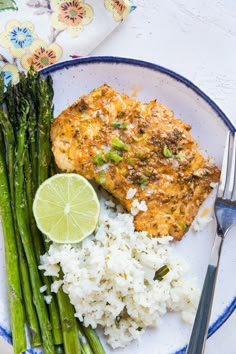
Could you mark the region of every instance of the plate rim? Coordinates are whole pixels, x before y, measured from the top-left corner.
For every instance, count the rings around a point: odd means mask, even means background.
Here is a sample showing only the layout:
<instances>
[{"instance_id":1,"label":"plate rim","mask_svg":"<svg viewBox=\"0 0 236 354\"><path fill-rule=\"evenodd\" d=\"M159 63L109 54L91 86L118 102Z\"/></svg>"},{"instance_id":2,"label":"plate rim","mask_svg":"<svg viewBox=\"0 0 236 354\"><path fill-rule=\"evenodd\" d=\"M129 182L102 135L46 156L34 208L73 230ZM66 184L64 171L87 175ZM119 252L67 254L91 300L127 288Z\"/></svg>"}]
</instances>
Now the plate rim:
<instances>
[{"instance_id":1,"label":"plate rim","mask_svg":"<svg viewBox=\"0 0 236 354\"><path fill-rule=\"evenodd\" d=\"M45 76L57 71L73 66L78 66L84 64L88 65L91 64L100 64L104 63L115 64L125 64L150 69L159 72L168 76L183 84L192 90L196 94L202 98L212 109L228 128L232 132L236 132L236 127L218 105L203 91L192 81L172 70L158 64L143 60L131 58L114 56L91 56L87 57L82 57L59 62L48 66L38 71ZM209 328L207 338L213 335L228 319L236 309L236 295ZM0 325L0 336L9 343L12 343L11 335L4 327ZM187 344L184 346L171 354L183 354L186 352Z\"/></svg>"}]
</instances>

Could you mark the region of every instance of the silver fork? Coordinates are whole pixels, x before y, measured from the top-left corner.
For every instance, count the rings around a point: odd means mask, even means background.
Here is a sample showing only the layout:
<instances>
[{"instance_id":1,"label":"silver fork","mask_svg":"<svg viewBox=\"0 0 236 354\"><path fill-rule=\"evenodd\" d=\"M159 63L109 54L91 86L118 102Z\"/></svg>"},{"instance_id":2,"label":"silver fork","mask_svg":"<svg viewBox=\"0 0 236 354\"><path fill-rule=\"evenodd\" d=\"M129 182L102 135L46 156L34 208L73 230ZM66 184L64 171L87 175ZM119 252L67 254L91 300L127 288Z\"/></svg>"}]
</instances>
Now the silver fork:
<instances>
[{"instance_id":1,"label":"silver fork","mask_svg":"<svg viewBox=\"0 0 236 354\"><path fill-rule=\"evenodd\" d=\"M231 227L236 224L236 173L236 133L232 133L228 132L224 152L221 175L214 207L217 225L216 235L212 249L209 263L197 311L190 339L187 349L186 354L204 354L205 346L206 341L214 293L222 246L225 236Z\"/></svg>"}]
</instances>

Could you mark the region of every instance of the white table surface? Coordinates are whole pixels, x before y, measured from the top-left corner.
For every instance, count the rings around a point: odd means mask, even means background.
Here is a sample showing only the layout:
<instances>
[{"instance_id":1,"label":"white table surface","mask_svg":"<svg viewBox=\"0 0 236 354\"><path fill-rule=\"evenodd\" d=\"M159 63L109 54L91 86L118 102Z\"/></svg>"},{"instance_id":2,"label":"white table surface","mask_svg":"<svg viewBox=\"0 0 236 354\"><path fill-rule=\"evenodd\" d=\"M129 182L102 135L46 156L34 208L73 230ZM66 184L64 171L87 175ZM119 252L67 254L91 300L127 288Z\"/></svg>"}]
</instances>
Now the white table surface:
<instances>
[{"instance_id":1,"label":"white table surface","mask_svg":"<svg viewBox=\"0 0 236 354\"><path fill-rule=\"evenodd\" d=\"M191 80L215 101L236 126L236 0L134 0L137 8L127 21L123 22L97 49L93 51L92 55L108 55L135 58L152 62L173 70ZM225 324L207 341L205 354L236 354L236 311Z\"/></svg>"}]
</instances>

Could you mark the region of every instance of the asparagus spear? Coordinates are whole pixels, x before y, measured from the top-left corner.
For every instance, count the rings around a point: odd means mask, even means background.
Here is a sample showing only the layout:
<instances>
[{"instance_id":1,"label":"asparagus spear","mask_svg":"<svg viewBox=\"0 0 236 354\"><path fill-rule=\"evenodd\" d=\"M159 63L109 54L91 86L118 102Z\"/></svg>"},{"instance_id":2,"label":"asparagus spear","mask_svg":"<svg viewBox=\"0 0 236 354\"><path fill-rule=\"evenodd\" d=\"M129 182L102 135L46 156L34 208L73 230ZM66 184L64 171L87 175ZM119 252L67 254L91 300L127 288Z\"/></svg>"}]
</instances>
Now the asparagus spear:
<instances>
[{"instance_id":1,"label":"asparagus spear","mask_svg":"<svg viewBox=\"0 0 236 354\"><path fill-rule=\"evenodd\" d=\"M24 326L25 317L21 290L19 269L18 266L17 249L14 228L12 212L10 201L7 173L5 162L3 137L0 131L0 192L1 196L0 201L0 209L4 239L6 267L8 283L8 293L10 312L14 353L19 354L26 350L26 342ZM3 92L3 79L1 75L0 80L0 92ZM2 97L0 102L2 103Z\"/></svg>"},{"instance_id":2,"label":"asparagus spear","mask_svg":"<svg viewBox=\"0 0 236 354\"><path fill-rule=\"evenodd\" d=\"M35 253L38 264L41 257L39 256L45 252L45 244L44 239L37 227L33 216L32 209L33 200L36 189L38 185L37 183L38 177L38 161L36 133L37 127L36 105L37 99L29 94L31 89L35 96L36 90L36 86L38 82L38 74L33 75L33 71L31 74L32 80L26 77L25 74L21 73L20 78L20 82L17 88L17 97L25 97L29 106L29 111L27 115L27 130L29 142L28 145L29 149L25 149L24 169L25 167L25 182L27 197L26 201L28 213L27 218L30 222L30 226ZM62 344L63 340L62 336L59 312L57 302L56 296L53 296L52 300L48 306L51 323L54 343L56 345ZM51 279L41 274L43 282L47 287L47 295L50 295Z\"/></svg>"},{"instance_id":3,"label":"asparagus spear","mask_svg":"<svg viewBox=\"0 0 236 354\"><path fill-rule=\"evenodd\" d=\"M7 90L5 98L6 106L7 106L8 118L9 119L14 130L14 133L16 137L16 132L18 125L17 118L15 101L14 94L14 89L11 81L7 86Z\"/></svg>"},{"instance_id":4,"label":"asparagus spear","mask_svg":"<svg viewBox=\"0 0 236 354\"><path fill-rule=\"evenodd\" d=\"M47 81L42 78L39 79L38 96L38 103L39 101L38 110L38 169L38 185L40 185L43 181L49 177L49 169L51 158L50 130L50 127L52 119L52 101L53 95L51 86L49 86Z\"/></svg>"},{"instance_id":5,"label":"asparagus spear","mask_svg":"<svg viewBox=\"0 0 236 354\"><path fill-rule=\"evenodd\" d=\"M29 265L30 281L31 279L33 297L38 316L42 337L45 354L55 354L55 349L53 343L51 328L51 324L49 320L46 305L42 294L40 294L39 289L42 285L34 252L32 248L32 241L30 232L26 218L25 210L26 206L26 200L24 190L24 172L23 168L24 164L24 157L26 146L27 115L29 110L29 107L26 101L22 97L20 111L21 109L21 117L18 135L18 142L16 152L15 188L15 207L18 226L22 241L28 265Z\"/></svg>"},{"instance_id":6,"label":"asparagus spear","mask_svg":"<svg viewBox=\"0 0 236 354\"><path fill-rule=\"evenodd\" d=\"M26 97L29 104L28 125L28 134L29 148L30 162L32 169L32 177L31 181L33 194L35 193L37 186L38 163L38 153L36 148L37 126L37 109L36 100L31 94L33 89L35 95L35 90L36 82L33 82L37 79L34 76L31 80L28 74L27 78L24 73L20 73L20 81L19 90L24 97Z\"/></svg>"},{"instance_id":7,"label":"asparagus spear","mask_svg":"<svg viewBox=\"0 0 236 354\"><path fill-rule=\"evenodd\" d=\"M40 255L44 253L45 251L43 240L43 236L38 229L35 222L32 211L33 195L32 186L30 176L31 176L30 171L31 167L29 164L29 154L27 148L25 154L26 155L24 164L25 170L25 175L27 200L27 210L24 212L28 213L27 219L29 220L31 232L33 240L36 259L39 265L40 259ZM53 340L55 345L63 344L63 340L60 319L56 296L53 296L51 301L49 305L48 305L50 321L51 321L52 327ZM43 284L46 285L46 294L51 296L51 290L50 292L52 280L41 272L41 276Z\"/></svg>"},{"instance_id":8,"label":"asparagus spear","mask_svg":"<svg viewBox=\"0 0 236 354\"><path fill-rule=\"evenodd\" d=\"M87 339L92 349L93 353L100 354L106 354L106 353L96 333L96 331L91 328L91 326L86 327L79 323L80 330L84 335Z\"/></svg>"},{"instance_id":9,"label":"asparagus spear","mask_svg":"<svg viewBox=\"0 0 236 354\"><path fill-rule=\"evenodd\" d=\"M1 215L5 249L6 268L8 283L8 296L9 300L12 334L14 349L14 354L20 354L26 350L26 343L24 325L25 318L22 297L18 264L16 240L15 239L13 220L11 209L7 177L4 158L4 149L2 139L2 135L0 135L0 191L1 195L0 202L0 209Z\"/></svg>"},{"instance_id":10,"label":"asparagus spear","mask_svg":"<svg viewBox=\"0 0 236 354\"><path fill-rule=\"evenodd\" d=\"M27 218L28 218L31 231L33 244L37 261L39 262L40 256L40 255L44 253L44 248L42 236L36 225L35 220L33 216L32 206L33 202L33 198L34 194L33 190L32 173L32 167L30 163L30 158L28 149L26 147L25 154L24 166L25 176L25 184L27 208L26 212L28 213Z\"/></svg>"},{"instance_id":11,"label":"asparagus spear","mask_svg":"<svg viewBox=\"0 0 236 354\"><path fill-rule=\"evenodd\" d=\"M25 159L25 166L26 184L27 196L29 215L30 224L33 237L34 247L38 263L40 259L40 255L44 253L44 249L43 238L41 234L36 225L33 215L32 208L33 200L36 190L38 186L37 182L38 176L38 158L36 146L37 119L36 113L35 98L30 96L31 88L37 86L35 82L34 85L30 78L26 78L24 73L20 73L20 83L18 87L18 92L21 96L26 97L27 101L29 105L29 112L27 118L28 132L28 149L26 152L27 156Z\"/></svg>"},{"instance_id":12,"label":"asparagus spear","mask_svg":"<svg viewBox=\"0 0 236 354\"><path fill-rule=\"evenodd\" d=\"M81 345L81 354L94 354L94 353L91 348L86 337L82 331L82 330L81 326L82 327L78 322L78 329L79 337Z\"/></svg>"},{"instance_id":13,"label":"asparagus spear","mask_svg":"<svg viewBox=\"0 0 236 354\"><path fill-rule=\"evenodd\" d=\"M14 155L15 141L13 129L9 120L5 112L0 111L0 123L3 129L6 149L9 186L10 186L10 191L9 191L12 208L12 212L14 224L18 254L19 260L19 266L21 282L25 308L26 316L31 336L31 342L33 346L37 346L41 345L41 337L36 313L31 294L32 292L29 279L28 268L25 258L24 252L19 233L17 228L16 221L16 217L14 207Z\"/></svg>"},{"instance_id":14,"label":"asparagus spear","mask_svg":"<svg viewBox=\"0 0 236 354\"><path fill-rule=\"evenodd\" d=\"M60 287L57 294L60 313L61 318L62 330L64 342L64 349L66 354L79 354L81 353L78 333L76 320L74 314L74 309L69 300L68 296L64 293L62 289Z\"/></svg>"},{"instance_id":15,"label":"asparagus spear","mask_svg":"<svg viewBox=\"0 0 236 354\"><path fill-rule=\"evenodd\" d=\"M0 111L0 126L1 126L5 141L6 151L6 157L5 155L6 161L6 168L8 168L7 172L9 176L9 186L11 194L14 193L14 156L15 140L14 135L10 121L9 121L6 113L1 110ZM12 204L12 198L10 198Z\"/></svg>"}]
</instances>

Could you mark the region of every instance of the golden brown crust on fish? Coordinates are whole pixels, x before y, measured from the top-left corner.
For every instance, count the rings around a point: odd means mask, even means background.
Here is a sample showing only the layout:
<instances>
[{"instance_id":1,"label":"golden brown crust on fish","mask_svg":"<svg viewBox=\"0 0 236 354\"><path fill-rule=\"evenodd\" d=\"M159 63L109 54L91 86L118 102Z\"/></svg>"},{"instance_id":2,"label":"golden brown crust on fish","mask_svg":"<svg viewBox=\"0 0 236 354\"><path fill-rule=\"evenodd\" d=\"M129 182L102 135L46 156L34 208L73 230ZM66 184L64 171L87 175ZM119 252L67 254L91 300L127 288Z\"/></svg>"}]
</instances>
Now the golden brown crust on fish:
<instances>
[{"instance_id":1,"label":"golden brown crust on fish","mask_svg":"<svg viewBox=\"0 0 236 354\"><path fill-rule=\"evenodd\" d=\"M57 165L61 170L69 172L75 171L88 179L93 180L100 184L113 195L131 212L133 200L146 201L147 210L138 212L134 219L136 229L148 231L153 236L171 235L176 239L181 239L196 215L200 206L211 191L211 182L217 182L219 178L219 170L199 153L190 132L191 127L179 119L174 118L173 112L155 100L146 105L124 94L120 94L107 85L104 85L83 96L59 115L53 123L51 130L52 147ZM127 199L132 189L137 189L132 199Z\"/></svg>"}]
</instances>

